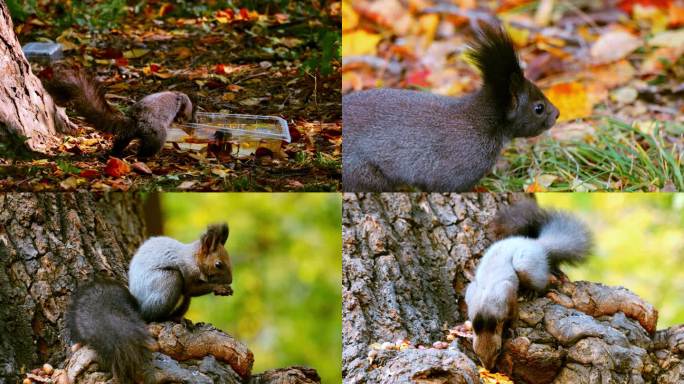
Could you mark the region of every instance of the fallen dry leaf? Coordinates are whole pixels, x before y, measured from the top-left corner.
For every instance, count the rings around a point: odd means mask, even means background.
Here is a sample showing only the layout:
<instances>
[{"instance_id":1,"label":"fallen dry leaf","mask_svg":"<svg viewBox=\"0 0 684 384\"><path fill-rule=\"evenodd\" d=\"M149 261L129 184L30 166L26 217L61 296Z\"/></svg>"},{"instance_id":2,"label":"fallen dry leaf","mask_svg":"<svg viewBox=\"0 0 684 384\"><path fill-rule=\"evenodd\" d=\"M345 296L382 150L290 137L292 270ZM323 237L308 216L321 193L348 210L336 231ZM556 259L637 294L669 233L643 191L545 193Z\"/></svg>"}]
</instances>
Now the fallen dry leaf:
<instances>
[{"instance_id":1,"label":"fallen dry leaf","mask_svg":"<svg viewBox=\"0 0 684 384\"><path fill-rule=\"evenodd\" d=\"M649 45L657 47L684 48L684 29L680 29L675 31L668 31L662 32L656 35L648 41Z\"/></svg>"},{"instance_id":2,"label":"fallen dry leaf","mask_svg":"<svg viewBox=\"0 0 684 384\"><path fill-rule=\"evenodd\" d=\"M615 61L624 58L643 44L641 39L625 31L611 31L600 36L598 40L593 44L590 50L591 55L595 62L596 63L605 63Z\"/></svg>"},{"instance_id":3,"label":"fallen dry leaf","mask_svg":"<svg viewBox=\"0 0 684 384\"><path fill-rule=\"evenodd\" d=\"M379 34L370 33L364 30L358 30L345 35L342 44L342 48L343 56L370 55L375 54L377 45L382 38Z\"/></svg>"},{"instance_id":4,"label":"fallen dry leaf","mask_svg":"<svg viewBox=\"0 0 684 384\"><path fill-rule=\"evenodd\" d=\"M548 89L544 92L550 101L559 109L560 113L559 121L566 121L589 116L592 111L592 106L588 101L586 89L583 83L575 82L565 83L557 84Z\"/></svg>"},{"instance_id":5,"label":"fallen dry leaf","mask_svg":"<svg viewBox=\"0 0 684 384\"><path fill-rule=\"evenodd\" d=\"M127 175L131 172L131 167L125 161L115 157L110 157L107 163L104 171L106 175L117 178Z\"/></svg>"},{"instance_id":6,"label":"fallen dry leaf","mask_svg":"<svg viewBox=\"0 0 684 384\"><path fill-rule=\"evenodd\" d=\"M136 162L132 164L132 168L137 172L143 174L150 175L153 173L150 169L145 163L141 162Z\"/></svg>"},{"instance_id":7,"label":"fallen dry leaf","mask_svg":"<svg viewBox=\"0 0 684 384\"><path fill-rule=\"evenodd\" d=\"M197 184L197 181L183 181L178 187L178 189L182 190L186 190L191 189Z\"/></svg>"},{"instance_id":8,"label":"fallen dry leaf","mask_svg":"<svg viewBox=\"0 0 684 384\"><path fill-rule=\"evenodd\" d=\"M499 373L491 373L486 369L482 367L478 367L478 371L481 378L484 384L514 384L514 382L507 376L503 374Z\"/></svg>"}]
</instances>

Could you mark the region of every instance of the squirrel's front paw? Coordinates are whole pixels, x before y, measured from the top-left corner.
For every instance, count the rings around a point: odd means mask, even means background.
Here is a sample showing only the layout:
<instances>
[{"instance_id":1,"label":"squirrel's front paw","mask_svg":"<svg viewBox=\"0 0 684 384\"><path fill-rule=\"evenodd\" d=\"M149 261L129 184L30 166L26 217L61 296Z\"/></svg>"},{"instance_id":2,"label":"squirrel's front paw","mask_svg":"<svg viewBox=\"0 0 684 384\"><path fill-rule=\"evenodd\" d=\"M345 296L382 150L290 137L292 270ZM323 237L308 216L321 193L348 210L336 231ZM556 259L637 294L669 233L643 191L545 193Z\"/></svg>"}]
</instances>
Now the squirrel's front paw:
<instances>
[{"instance_id":1,"label":"squirrel's front paw","mask_svg":"<svg viewBox=\"0 0 684 384\"><path fill-rule=\"evenodd\" d=\"M233 294L232 286L228 285L222 285L220 286L216 286L213 291L215 295L225 296L229 296Z\"/></svg>"}]
</instances>

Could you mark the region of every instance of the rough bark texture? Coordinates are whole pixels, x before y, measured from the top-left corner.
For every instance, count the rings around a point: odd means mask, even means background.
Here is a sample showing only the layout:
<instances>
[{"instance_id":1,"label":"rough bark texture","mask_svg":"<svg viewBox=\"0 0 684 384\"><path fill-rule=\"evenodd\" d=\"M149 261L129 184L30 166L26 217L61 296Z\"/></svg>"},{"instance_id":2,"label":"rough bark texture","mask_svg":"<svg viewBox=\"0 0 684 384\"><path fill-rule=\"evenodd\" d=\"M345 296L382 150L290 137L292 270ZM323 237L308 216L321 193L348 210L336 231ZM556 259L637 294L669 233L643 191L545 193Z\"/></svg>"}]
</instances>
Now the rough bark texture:
<instances>
[{"instance_id":1,"label":"rough bark texture","mask_svg":"<svg viewBox=\"0 0 684 384\"><path fill-rule=\"evenodd\" d=\"M63 315L73 288L94 273L110 276L125 281L128 261L143 238L144 226L141 217L139 196L131 194L111 194L100 196L89 194L0 194L0 377L13 381L21 371L45 362L57 365L65 356L66 336L63 332Z\"/></svg>"},{"instance_id":2,"label":"rough bark texture","mask_svg":"<svg viewBox=\"0 0 684 384\"><path fill-rule=\"evenodd\" d=\"M13 24L7 7L4 0L0 0L0 142L21 142L20 137L27 137L26 145L32 150L45 153L59 143L58 132L67 132L71 129L71 125L63 109L56 106L53 100L43 87L39 79L32 73L31 68L22 51L13 29Z\"/></svg>"},{"instance_id":3,"label":"rough bark texture","mask_svg":"<svg viewBox=\"0 0 684 384\"><path fill-rule=\"evenodd\" d=\"M346 194L344 200L343 233L343 375L345 383L477 383L476 357L473 353L469 337L457 337L444 349L430 348L434 341L445 340L445 330L465 321L464 290L475 270L478 260L495 238L486 227L501 206L518 199L522 195L462 194ZM518 324L506 342L497 366L499 370L513 377L516 383L684 383L684 325L656 332L657 310L626 289L585 282L564 282L544 297L520 303ZM409 348L401 350L371 348L371 344L407 340ZM429 346L418 350L416 345Z\"/></svg>"}]
</instances>

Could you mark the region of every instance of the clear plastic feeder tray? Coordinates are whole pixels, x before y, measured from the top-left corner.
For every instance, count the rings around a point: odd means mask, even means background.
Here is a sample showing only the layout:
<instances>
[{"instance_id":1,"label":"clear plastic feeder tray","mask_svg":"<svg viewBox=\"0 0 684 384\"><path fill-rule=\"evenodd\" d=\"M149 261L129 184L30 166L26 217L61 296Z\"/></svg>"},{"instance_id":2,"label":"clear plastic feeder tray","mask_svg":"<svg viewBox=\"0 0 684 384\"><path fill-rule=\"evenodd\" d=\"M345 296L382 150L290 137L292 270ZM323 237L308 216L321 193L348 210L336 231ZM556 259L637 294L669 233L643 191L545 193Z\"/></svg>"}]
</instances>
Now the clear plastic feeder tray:
<instances>
[{"instance_id":1,"label":"clear plastic feeder tray","mask_svg":"<svg viewBox=\"0 0 684 384\"><path fill-rule=\"evenodd\" d=\"M174 123L167 132L167 141L177 143L181 148L199 150L209 144L215 144L230 143L231 153L237 155L248 155L254 153L260 147L274 151L278 150L283 142L289 143L291 139L287 122L281 117L252 115L209 113L196 113L196 123Z\"/></svg>"}]
</instances>

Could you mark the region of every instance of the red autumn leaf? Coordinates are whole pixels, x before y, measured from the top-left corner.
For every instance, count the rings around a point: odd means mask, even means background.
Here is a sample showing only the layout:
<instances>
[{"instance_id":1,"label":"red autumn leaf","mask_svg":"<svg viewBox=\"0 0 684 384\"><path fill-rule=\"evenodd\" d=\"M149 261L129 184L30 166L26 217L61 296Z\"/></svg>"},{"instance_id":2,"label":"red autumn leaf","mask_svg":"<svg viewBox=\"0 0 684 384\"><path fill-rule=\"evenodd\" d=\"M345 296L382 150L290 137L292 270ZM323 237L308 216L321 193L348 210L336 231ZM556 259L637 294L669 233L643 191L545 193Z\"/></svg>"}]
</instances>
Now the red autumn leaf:
<instances>
[{"instance_id":1,"label":"red autumn leaf","mask_svg":"<svg viewBox=\"0 0 684 384\"><path fill-rule=\"evenodd\" d=\"M430 74L430 70L427 69L423 70L414 71L408 74L406 81L407 85L411 86L422 87L430 87L431 85L427 79Z\"/></svg>"},{"instance_id":2,"label":"red autumn leaf","mask_svg":"<svg viewBox=\"0 0 684 384\"><path fill-rule=\"evenodd\" d=\"M122 51L119 49L114 48L110 47L105 48L107 49L101 50L94 50L93 52L93 56L98 58L107 59L116 59L121 58L124 56Z\"/></svg>"},{"instance_id":3,"label":"red autumn leaf","mask_svg":"<svg viewBox=\"0 0 684 384\"><path fill-rule=\"evenodd\" d=\"M672 1L673 0L623 0L619 2L618 7L627 13L631 13L633 9L634 5L640 5L644 7L653 7L663 9L667 9Z\"/></svg>"},{"instance_id":4,"label":"red autumn leaf","mask_svg":"<svg viewBox=\"0 0 684 384\"><path fill-rule=\"evenodd\" d=\"M98 170L92 169L84 169L80 171L79 176L88 179L94 179L99 177L100 173Z\"/></svg>"},{"instance_id":5,"label":"red autumn leaf","mask_svg":"<svg viewBox=\"0 0 684 384\"><path fill-rule=\"evenodd\" d=\"M235 12L231 9L228 9L224 10L220 10L216 11L215 16L216 17L222 17L227 18L232 20L234 18L235 14Z\"/></svg>"},{"instance_id":6,"label":"red autumn leaf","mask_svg":"<svg viewBox=\"0 0 684 384\"><path fill-rule=\"evenodd\" d=\"M159 71L161 67L157 64L150 64L150 71L153 73L155 73Z\"/></svg>"},{"instance_id":7,"label":"red autumn leaf","mask_svg":"<svg viewBox=\"0 0 684 384\"><path fill-rule=\"evenodd\" d=\"M118 158L110 157L106 165L104 172L109 176L117 178L124 176L131 172L130 166L124 161Z\"/></svg>"},{"instance_id":8,"label":"red autumn leaf","mask_svg":"<svg viewBox=\"0 0 684 384\"><path fill-rule=\"evenodd\" d=\"M224 64L217 64L214 71L215 71L216 74L226 74L225 68Z\"/></svg>"},{"instance_id":9,"label":"red autumn leaf","mask_svg":"<svg viewBox=\"0 0 684 384\"><path fill-rule=\"evenodd\" d=\"M123 67L128 66L129 62L127 61L129 60L124 57L120 57L122 58L117 58L115 64L119 67Z\"/></svg>"},{"instance_id":10,"label":"red autumn leaf","mask_svg":"<svg viewBox=\"0 0 684 384\"><path fill-rule=\"evenodd\" d=\"M248 20L250 19L249 12L246 8L241 8L240 11L240 15L243 20Z\"/></svg>"}]
</instances>

